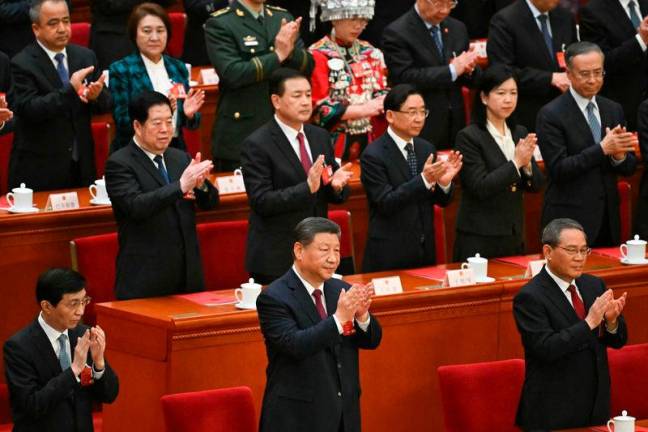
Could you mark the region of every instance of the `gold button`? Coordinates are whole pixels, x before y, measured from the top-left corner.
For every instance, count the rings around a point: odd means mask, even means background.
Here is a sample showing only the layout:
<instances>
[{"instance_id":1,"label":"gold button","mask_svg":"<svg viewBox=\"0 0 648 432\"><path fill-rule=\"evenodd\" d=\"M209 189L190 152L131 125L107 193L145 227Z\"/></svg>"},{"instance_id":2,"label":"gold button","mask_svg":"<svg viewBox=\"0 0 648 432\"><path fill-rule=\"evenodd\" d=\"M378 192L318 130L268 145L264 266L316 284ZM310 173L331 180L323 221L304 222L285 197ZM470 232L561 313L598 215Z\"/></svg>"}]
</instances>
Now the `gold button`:
<instances>
[{"instance_id":1,"label":"gold button","mask_svg":"<svg viewBox=\"0 0 648 432\"><path fill-rule=\"evenodd\" d=\"M234 119L238 119L237 120L240 118L240 114L239 112L235 112L234 115Z\"/></svg>"},{"instance_id":2,"label":"gold button","mask_svg":"<svg viewBox=\"0 0 648 432\"><path fill-rule=\"evenodd\" d=\"M268 49L270 49L270 51L274 51L274 47L272 46Z\"/></svg>"},{"instance_id":3,"label":"gold button","mask_svg":"<svg viewBox=\"0 0 648 432\"><path fill-rule=\"evenodd\" d=\"M253 53L255 53L255 49L253 48L251 48L250 52Z\"/></svg>"}]
</instances>

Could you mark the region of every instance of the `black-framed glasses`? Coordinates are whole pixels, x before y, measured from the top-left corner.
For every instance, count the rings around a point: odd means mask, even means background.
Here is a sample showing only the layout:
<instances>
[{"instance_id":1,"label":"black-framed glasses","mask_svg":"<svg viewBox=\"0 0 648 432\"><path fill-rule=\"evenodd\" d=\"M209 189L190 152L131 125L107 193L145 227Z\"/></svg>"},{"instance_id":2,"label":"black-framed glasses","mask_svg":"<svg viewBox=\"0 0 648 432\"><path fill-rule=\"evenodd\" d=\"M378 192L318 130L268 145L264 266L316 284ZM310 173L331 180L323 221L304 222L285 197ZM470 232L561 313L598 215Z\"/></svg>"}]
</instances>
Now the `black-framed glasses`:
<instances>
[{"instance_id":1,"label":"black-framed glasses","mask_svg":"<svg viewBox=\"0 0 648 432\"><path fill-rule=\"evenodd\" d=\"M592 250L590 247L586 247L578 249L578 248L573 247L569 247L557 246L557 248L563 249L568 255L572 256L576 256L577 254L583 256L587 256L591 254Z\"/></svg>"}]
</instances>

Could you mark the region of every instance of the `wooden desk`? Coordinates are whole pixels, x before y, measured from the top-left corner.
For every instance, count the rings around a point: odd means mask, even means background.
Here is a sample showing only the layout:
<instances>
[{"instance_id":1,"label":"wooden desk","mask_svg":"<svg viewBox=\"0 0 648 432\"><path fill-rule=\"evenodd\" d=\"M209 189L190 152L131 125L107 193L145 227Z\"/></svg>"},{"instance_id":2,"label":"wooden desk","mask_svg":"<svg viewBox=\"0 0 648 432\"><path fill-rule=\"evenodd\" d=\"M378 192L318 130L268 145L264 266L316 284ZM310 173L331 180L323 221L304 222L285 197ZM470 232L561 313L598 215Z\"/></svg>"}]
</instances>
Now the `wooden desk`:
<instances>
[{"instance_id":1,"label":"wooden desk","mask_svg":"<svg viewBox=\"0 0 648 432\"><path fill-rule=\"evenodd\" d=\"M520 357L523 353L512 315L512 298L524 283L522 267L490 261L489 275L499 277L495 282L460 288L440 288L440 281L414 276L405 271L349 276L348 282L365 282L375 277L399 274L404 286L403 294L379 297L373 301L372 310L383 326L383 340L377 351L361 351L361 367L363 431L437 431L442 429L442 412L436 370L439 365L466 363ZM105 303L97 306L98 321L108 334L108 359L120 376L122 388L116 404L104 407L104 431L111 432L126 428L143 432L163 430L159 398L162 394L230 386L245 385L252 388L258 418L265 381L266 356L255 311L237 311L233 305L206 307L178 297ZM622 266L615 260L600 256L591 256L587 268L604 279L616 292L627 291L629 298L625 313L630 331L630 343L648 342L648 324L644 318L648 309L648 266ZM458 268L456 264L442 268Z\"/></svg>"},{"instance_id":2,"label":"wooden desk","mask_svg":"<svg viewBox=\"0 0 648 432\"><path fill-rule=\"evenodd\" d=\"M591 427L585 427L587 428L566 429L559 431L562 432L591 432L595 430L595 428ZM648 427L648 420L637 420L635 423L636 426L639 426Z\"/></svg>"}]
</instances>

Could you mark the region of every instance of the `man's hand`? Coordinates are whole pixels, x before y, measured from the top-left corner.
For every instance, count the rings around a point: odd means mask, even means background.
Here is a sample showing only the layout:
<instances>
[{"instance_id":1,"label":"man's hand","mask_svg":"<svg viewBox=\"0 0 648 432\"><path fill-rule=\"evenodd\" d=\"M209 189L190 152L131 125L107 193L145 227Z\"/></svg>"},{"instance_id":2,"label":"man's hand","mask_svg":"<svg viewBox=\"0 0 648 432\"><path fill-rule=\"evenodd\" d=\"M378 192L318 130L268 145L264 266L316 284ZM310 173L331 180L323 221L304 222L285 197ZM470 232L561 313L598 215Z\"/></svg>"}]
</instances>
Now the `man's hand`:
<instances>
[{"instance_id":1,"label":"man's hand","mask_svg":"<svg viewBox=\"0 0 648 432\"><path fill-rule=\"evenodd\" d=\"M294 49L297 40L299 36L299 30L302 18L300 17L294 21L288 22L284 19L282 19L280 29L275 38L274 46L276 55L278 56L280 62L282 62L289 57Z\"/></svg>"},{"instance_id":2,"label":"man's hand","mask_svg":"<svg viewBox=\"0 0 648 432\"><path fill-rule=\"evenodd\" d=\"M645 44L648 45L648 17L645 17L641 22L639 27L637 30L638 33Z\"/></svg>"},{"instance_id":3,"label":"man's hand","mask_svg":"<svg viewBox=\"0 0 648 432\"><path fill-rule=\"evenodd\" d=\"M189 165L185 169L180 178L180 187L183 193L187 194L195 188L200 187L213 168L213 164L211 160L200 161L200 156L198 153L195 160L194 158Z\"/></svg>"},{"instance_id":4,"label":"man's hand","mask_svg":"<svg viewBox=\"0 0 648 432\"><path fill-rule=\"evenodd\" d=\"M535 133L530 133L524 138L519 140L518 144L516 145L513 160L517 167L521 168L529 166L535 150L537 143L537 137Z\"/></svg>"},{"instance_id":5,"label":"man's hand","mask_svg":"<svg viewBox=\"0 0 648 432\"><path fill-rule=\"evenodd\" d=\"M423 168L422 173L428 183L437 183L440 177L445 173L446 167L443 161L438 160L435 162L433 162L434 155L430 154L424 164Z\"/></svg>"},{"instance_id":6,"label":"man's hand","mask_svg":"<svg viewBox=\"0 0 648 432\"><path fill-rule=\"evenodd\" d=\"M462 161L463 155L458 151L451 151L447 160L443 162L445 167L445 170L441 177L438 180L438 184L444 188L450 185L454 177L458 174L462 167L463 162Z\"/></svg>"},{"instance_id":7,"label":"man's hand","mask_svg":"<svg viewBox=\"0 0 648 432\"><path fill-rule=\"evenodd\" d=\"M619 125L617 125L614 129L606 128L606 133L604 138L602 139L601 144L604 154L612 157L617 160L623 160L625 157L627 152L634 152L635 146L638 146L638 139L633 133L627 132L626 128Z\"/></svg>"},{"instance_id":8,"label":"man's hand","mask_svg":"<svg viewBox=\"0 0 648 432\"><path fill-rule=\"evenodd\" d=\"M585 320L590 328L592 330L598 327L604 319L604 315L608 309L610 302L614 300L612 290L609 289L599 297L598 296L590 308L586 317L585 316Z\"/></svg>"},{"instance_id":9,"label":"man's hand","mask_svg":"<svg viewBox=\"0 0 648 432\"><path fill-rule=\"evenodd\" d=\"M89 75L94 71L94 66L91 66L81 69L80 69L73 73L70 77L70 84L78 94L80 88L84 85L83 82L87 77Z\"/></svg>"},{"instance_id":10,"label":"man's hand","mask_svg":"<svg viewBox=\"0 0 648 432\"><path fill-rule=\"evenodd\" d=\"M190 89L190 90L185 99L183 106L184 114L188 119L192 119L197 111L198 112L204 103L205 99L205 94L204 90L198 90Z\"/></svg>"},{"instance_id":11,"label":"man's hand","mask_svg":"<svg viewBox=\"0 0 648 432\"><path fill-rule=\"evenodd\" d=\"M316 193L320 189L321 183L321 178L322 172L324 168L324 162L325 160L324 155L320 155L315 161L309 170L307 174L307 183L310 190L311 194Z\"/></svg>"},{"instance_id":12,"label":"man's hand","mask_svg":"<svg viewBox=\"0 0 648 432\"><path fill-rule=\"evenodd\" d=\"M380 115L384 113L384 101L385 95L382 95L370 100L363 104L363 110L366 117L372 117Z\"/></svg>"},{"instance_id":13,"label":"man's hand","mask_svg":"<svg viewBox=\"0 0 648 432\"><path fill-rule=\"evenodd\" d=\"M331 185L334 190L339 193L348 183L353 174L351 170L352 166L352 163L347 163L336 171L333 175L331 179Z\"/></svg>"},{"instance_id":14,"label":"man's hand","mask_svg":"<svg viewBox=\"0 0 648 432\"><path fill-rule=\"evenodd\" d=\"M450 62L454 66L457 76L461 76L465 73L468 74L472 73L476 65L478 55L477 51L472 48L467 51L462 52L459 56L454 57Z\"/></svg>"},{"instance_id":15,"label":"man's hand","mask_svg":"<svg viewBox=\"0 0 648 432\"><path fill-rule=\"evenodd\" d=\"M339 322L343 324L349 321L353 320L355 314L360 300L358 290L353 288L358 284L354 284L348 291L342 289L338 298L337 307L335 314Z\"/></svg>"},{"instance_id":16,"label":"man's hand","mask_svg":"<svg viewBox=\"0 0 648 432\"><path fill-rule=\"evenodd\" d=\"M626 301L627 297L627 292L624 292L623 295L616 299L611 300L608 305L608 309L605 311L604 316L608 330L616 330L618 323L618 318L621 314L625 306Z\"/></svg>"},{"instance_id":17,"label":"man's hand","mask_svg":"<svg viewBox=\"0 0 648 432\"><path fill-rule=\"evenodd\" d=\"M104 331L98 326L97 326L90 329L90 350L95 370L100 371L105 368L105 363L104 356L106 345L106 340Z\"/></svg>"},{"instance_id":18,"label":"man's hand","mask_svg":"<svg viewBox=\"0 0 648 432\"><path fill-rule=\"evenodd\" d=\"M73 360L71 366L74 375L78 377L86 366L87 358L88 351L91 345L91 339L90 330L86 330L82 337L79 337L73 354Z\"/></svg>"},{"instance_id":19,"label":"man's hand","mask_svg":"<svg viewBox=\"0 0 648 432\"><path fill-rule=\"evenodd\" d=\"M84 95L80 96L81 100L86 103L93 101L97 99L101 93L104 87L105 83L105 74L101 74L101 76L95 81L86 86L86 90Z\"/></svg>"},{"instance_id":20,"label":"man's hand","mask_svg":"<svg viewBox=\"0 0 648 432\"><path fill-rule=\"evenodd\" d=\"M0 108L0 123L2 123L11 120L13 117L13 113L10 109L6 108Z\"/></svg>"},{"instance_id":21,"label":"man's hand","mask_svg":"<svg viewBox=\"0 0 648 432\"><path fill-rule=\"evenodd\" d=\"M557 88L562 92L564 92L568 90L570 86L570 81L565 72L561 72L559 73L553 73L552 76L551 85Z\"/></svg>"},{"instance_id":22,"label":"man's hand","mask_svg":"<svg viewBox=\"0 0 648 432\"><path fill-rule=\"evenodd\" d=\"M371 303L372 298L375 294L375 289L372 282L365 285L360 285L358 288L359 296L358 307L355 314L355 319L360 322L366 322L369 318L369 310Z\"/></svg>"}]
</instances>

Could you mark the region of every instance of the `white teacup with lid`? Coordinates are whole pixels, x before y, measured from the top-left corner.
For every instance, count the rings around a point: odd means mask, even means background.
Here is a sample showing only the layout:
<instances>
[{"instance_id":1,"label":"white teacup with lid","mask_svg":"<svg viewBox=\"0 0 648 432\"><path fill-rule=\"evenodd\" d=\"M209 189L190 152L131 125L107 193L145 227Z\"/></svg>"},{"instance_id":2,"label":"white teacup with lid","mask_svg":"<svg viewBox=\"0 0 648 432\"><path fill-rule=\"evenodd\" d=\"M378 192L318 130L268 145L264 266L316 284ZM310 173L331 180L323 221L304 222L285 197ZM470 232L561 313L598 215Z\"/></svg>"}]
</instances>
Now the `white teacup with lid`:
<instances>
[{"instance_id":1,"label":"white teacup with lid","mask_svg":"<svg viewBox=\"0 0 648 432\"><path fill-rule=\"evenodd\" d=\"M254 308L256 304L256 300L259 294L261 293L262 285L255 283L254 279L250 278L248 282L241 284L240 288L235 289L235 296L239 302L242 307L250 308Z\"/></svg>"},{"instance_id":2,"label":"white teacup with lid","mask_svg":"<svg viewBox=\"0 0 648 432\"><path fill-rule=\"evenodd\" d=\"M488 278L487 273L488 263L488 259L481 257L479 253L476 253L474 257L468 257L466 262L462 263L461 268L463 269L468 268L472 269L475 277L475 280L480 281L486 280Z\"/></svg>"},{"instance_id":3,"label":"white teacup with lid","mask_svg":"<svg viewBox=\"0 0 648 432\"><path fill-rule=\"evenodd\" d=\"M635 432L635 418L627 415L627 411L623 409L622 415L614 417L607 422L607 428L609 432ZM613 431L609 425L614 424L614 429Z\"/></svg>"},{"instance_id":4,"label":"white teacup with lid","mask_svg":"<svg viewBox=\"0 0 648 432\"><path fill-rule=\"evenodd\" d=\"M93 184L89 186L89 190L90 194L93 198L94 201L99 202L110 202L106 187L105 177L96 180Z\"/></svg>"},{"instance_id":5,"label":"white teacup with lid","mask_svg":"<svg viewBox=\"0 0 648 432\"><path fill-rule=\"evenodd\" d=\"M646 259L645 260L646 247L647 241L639 239L639 235L635 235L633 240L630 240L625 243L620 245L619 249L623 260L630 263L643 263Z\"/></svg>"},{"instance_id":6,"label":"white teacup with lid","mask_svg":"<svg viewBox=\"0 0 648 432\"><path fill-rule=\"evenodd\" d=\"M21 183L20 187L11 189L13 191L6 194L6 201L10 204L12 209L19 210L29 210L33 209L33 190L26 187L25 183Z\"/></svg>"}]
</instances>

